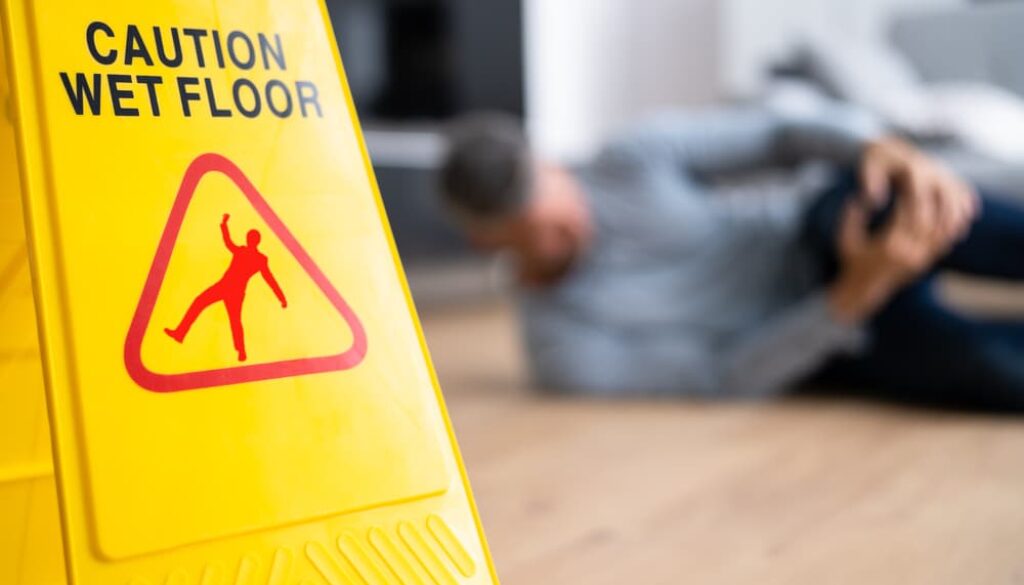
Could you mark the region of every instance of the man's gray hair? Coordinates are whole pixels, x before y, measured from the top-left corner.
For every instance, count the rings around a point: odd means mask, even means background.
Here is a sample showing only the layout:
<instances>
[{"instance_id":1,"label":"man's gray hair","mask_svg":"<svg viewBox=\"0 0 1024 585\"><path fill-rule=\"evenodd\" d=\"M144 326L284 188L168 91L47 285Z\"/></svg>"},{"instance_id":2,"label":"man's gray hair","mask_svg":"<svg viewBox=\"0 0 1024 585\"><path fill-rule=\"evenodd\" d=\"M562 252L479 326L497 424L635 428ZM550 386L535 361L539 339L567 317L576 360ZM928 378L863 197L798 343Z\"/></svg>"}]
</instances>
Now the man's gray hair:
<instances>
[{"instance_id":1,"label":"man's gray hair","mask_svg":"<svg viewBox=\"0 0 1024 585\"><path fill-rule=\"evenodd\" d=\"M499 219L513 214L523 207L530 194L533 181L533 158L520 122L511 116L493 113L471 115L454 123L449 134L449 149L440 173L440 186L443 199L455 214L465 219L485 221Z\"/></svg>"}]
</instances>

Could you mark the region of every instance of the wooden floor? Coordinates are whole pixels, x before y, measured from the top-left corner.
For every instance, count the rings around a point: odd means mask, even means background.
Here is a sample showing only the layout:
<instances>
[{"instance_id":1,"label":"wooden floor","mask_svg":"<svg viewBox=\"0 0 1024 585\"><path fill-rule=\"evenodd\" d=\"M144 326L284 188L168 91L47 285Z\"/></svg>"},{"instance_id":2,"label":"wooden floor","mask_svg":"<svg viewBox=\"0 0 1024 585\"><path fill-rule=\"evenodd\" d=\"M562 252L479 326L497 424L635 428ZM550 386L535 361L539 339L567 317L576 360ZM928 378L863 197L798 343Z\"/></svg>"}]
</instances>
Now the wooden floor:
<instances>
[{"instance_id":1,"label":"wooden floor","mask_svg":"<svg viewBox=\"0 0 1024 585\"><path fill-rule=\"evenodd\" d=\"M544 398L527 391L512 313L501 304L436 310L424 314L424 326L463 450L500 576L505 585L851 584L955 584L1024 583L1024 421L906 410L850 401L789 401L760 405L706 405L681 402L641 403L577 402Z\"/></svg>"}]
</instances>

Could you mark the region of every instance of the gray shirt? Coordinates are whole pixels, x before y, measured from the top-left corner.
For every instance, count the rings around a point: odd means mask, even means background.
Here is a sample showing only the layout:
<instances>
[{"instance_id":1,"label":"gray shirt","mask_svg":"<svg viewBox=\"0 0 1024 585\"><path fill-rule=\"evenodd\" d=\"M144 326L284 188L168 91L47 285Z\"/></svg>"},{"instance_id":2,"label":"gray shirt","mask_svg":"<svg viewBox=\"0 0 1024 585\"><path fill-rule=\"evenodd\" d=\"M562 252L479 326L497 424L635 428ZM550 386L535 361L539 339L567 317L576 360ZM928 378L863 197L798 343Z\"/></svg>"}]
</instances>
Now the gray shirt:
<instances>
[{"instance_id":1,"label":"gray shirt","mask_svg":"<svg viewBox=\"0 0 1024 585\"><path fill-rule=\"evenodd\" d=\"M856 164L865 142L880 130L856 112L834 104L821 104L812 111L789 115L758 108L665 114L650 120L607 146L592 163L576 171L586 190L597 228L595 244L567 278L553 289L522 291L522 311L526 343L536 381L549 389L594 394L666 394L712 396L769 396L813 371L831 356L858 346L860 331L836 323L829 312L823 287L799 238L804 212L812 196L826 186L828 167Z\"/></svg>"}]
</instances>

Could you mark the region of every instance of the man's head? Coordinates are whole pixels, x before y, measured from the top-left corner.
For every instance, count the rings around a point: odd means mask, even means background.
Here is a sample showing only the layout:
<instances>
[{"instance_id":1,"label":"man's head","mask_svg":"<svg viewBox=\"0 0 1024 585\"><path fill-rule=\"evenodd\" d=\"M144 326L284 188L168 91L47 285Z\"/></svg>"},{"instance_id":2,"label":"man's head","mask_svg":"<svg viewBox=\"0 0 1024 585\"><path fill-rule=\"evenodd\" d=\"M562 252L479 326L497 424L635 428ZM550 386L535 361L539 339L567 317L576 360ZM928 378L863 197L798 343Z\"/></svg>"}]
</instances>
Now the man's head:
<instances>
[{"instance_id":1,"label":"man's head","mask_svg":"<svg viewBox=\"0 0 1024 585\"><path fill-rule=\"evenodd\" d=\"M468 118L456 124L450 136L450 150L441 171L441 192L447 205L474 244L487 250L510 250L516 255L523 280L530 283L543 284L556 280L570 268L573 262L589 246L592 231L591 218L581 186L572 174L563 167L536 159L518 123L507 116L488 114Z\"/></svg>"},{"instance_id":2,"label":"man's head","mask_svg":"<svg viewBox=\"0 0 1024 585\"><path fill-rule=\"evenodd\" d=\"M261 236L260 232L255 229L252 229L247 232L247 245L251 248L256 248L259 244L261 240Z\"/></svg>"}]
</instances>

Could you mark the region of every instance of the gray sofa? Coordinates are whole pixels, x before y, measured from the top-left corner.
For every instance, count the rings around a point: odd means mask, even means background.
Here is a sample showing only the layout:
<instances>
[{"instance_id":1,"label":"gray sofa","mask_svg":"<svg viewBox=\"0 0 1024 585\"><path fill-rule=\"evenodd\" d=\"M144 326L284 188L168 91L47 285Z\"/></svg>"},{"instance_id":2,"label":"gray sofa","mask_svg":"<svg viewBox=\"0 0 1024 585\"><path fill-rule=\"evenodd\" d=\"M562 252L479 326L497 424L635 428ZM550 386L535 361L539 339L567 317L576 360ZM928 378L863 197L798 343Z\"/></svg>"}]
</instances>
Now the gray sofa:
<instances>
[{"instance_id":1,"label":"gray sofa","mask_svg":"<svg viewBox=\"0 0 1024 585\"><path fill-rule=\"evenodd\" d=\"M977 81L988 82L1010 90L1024 97L1024 2L992 2L949 9L909 14L896 19L891 31L891 41L910 61L926 81ZM933 144L930 149L977 182L998 191L1024 199L1024 168L993 161L956 147Z\"/></svg>"}]
</instances>

